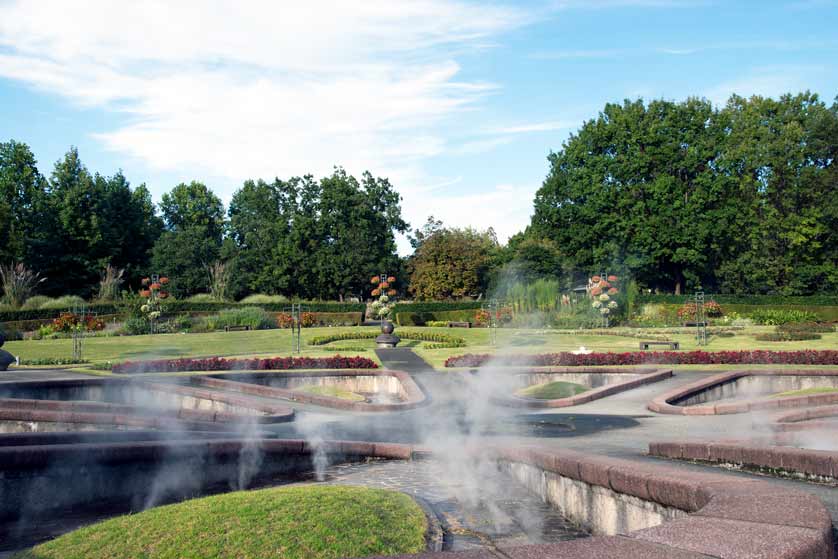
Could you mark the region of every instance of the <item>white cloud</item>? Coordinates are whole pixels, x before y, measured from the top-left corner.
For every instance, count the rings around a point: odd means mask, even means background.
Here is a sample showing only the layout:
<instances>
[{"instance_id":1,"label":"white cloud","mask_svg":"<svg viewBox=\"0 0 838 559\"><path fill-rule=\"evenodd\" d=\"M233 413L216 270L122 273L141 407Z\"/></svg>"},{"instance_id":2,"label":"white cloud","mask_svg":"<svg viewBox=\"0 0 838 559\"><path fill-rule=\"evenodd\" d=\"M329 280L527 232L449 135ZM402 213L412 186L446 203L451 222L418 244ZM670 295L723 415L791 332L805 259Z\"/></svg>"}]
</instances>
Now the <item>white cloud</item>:
<instances>
[{"instance_id":1,"label":"white cloud","mask_svg":"<svg viewBox=\"0 0 838 559\"><path fill-rule=\"evenodd\" d=\"M826 71L826 69L806 66L777 66L779 67L759 68L737 78L720 83L705 92L704 96L713 102L720 105L725 104L732 94L736 94L745 97L756 95L775 98L787 93L803 91L811 87L813 77Z\"/></svg>"},{"instance_id":2,"label":"white cloud","mask_svg":"<svg viewBox=\"0 0 838 559\"><path fill-rule=\"evenodd\" d=\"M514 125L496 128L494 132L501 134L516 134L564 130L578 127L580 123L568 121L547 121L540 122Z\"/></svg>"},{"instance_id":3,"label":"white cloud","mask_svg":"<svg viewBox=\"0 0 838 559\"><path fill-rule=\"evenodd\" d=\"M382 0L284 2L201 0L127 2L46 0L35 3L21 0L0 3L0 75L66 98L79 105L99 107L122 114L123 123L95 135L108 149L141 160L153 169L229 179L223 197L245 178L329 173L336 163L355 173L368 169L409 190L427 182L421 163L446 149L446 140L440 129L446 118L471 107L497 86L462 79L454 53L483 48L504 31L529 22L528 15L517 8L466 1L418 0L394 2Z\"/></svg>"}]
</instances>

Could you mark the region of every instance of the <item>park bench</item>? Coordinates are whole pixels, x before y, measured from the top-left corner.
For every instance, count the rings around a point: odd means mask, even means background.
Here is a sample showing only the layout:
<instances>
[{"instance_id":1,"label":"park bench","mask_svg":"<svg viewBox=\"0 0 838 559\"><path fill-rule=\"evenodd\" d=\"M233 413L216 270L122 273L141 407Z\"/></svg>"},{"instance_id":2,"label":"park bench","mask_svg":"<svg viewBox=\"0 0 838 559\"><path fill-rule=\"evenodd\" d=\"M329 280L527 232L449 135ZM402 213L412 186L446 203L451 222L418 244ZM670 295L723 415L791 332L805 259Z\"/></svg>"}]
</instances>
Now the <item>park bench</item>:
<instances>
[{"instance_id":1,"label":"park bench","mask_svg":"<svg viewBox=\"0 0 838 559\"><path fill-rule=\"evenodd\" d=\"M649 350L651 345L664 345L668 346L672 350L678 350L680 346L679 342L661 341L642 341L638 344L641 350Z\"/></svg>"},{"instance_id":2,"label":"park bench","mask_svg":"<svg viewBox=\"0 0 838 559\"><path fill-rule=\"evenodd\" d=\"M225 332L242 331L247 331L252 330L250 326L244 325L246 326L225 326Z\"/></svg>"},{"instance_id":3,"label":"park bench","mask_svg":"<svg viewBox=\"0 0 838 559\"><path fill-rule=\"evenodd\" d=\"M447 327L452 328L457 328L455 327L464 328L471 328L471 323L466 321L459 322L457 321L450 321L447 323Z\"/></svg>"}]
</instances>

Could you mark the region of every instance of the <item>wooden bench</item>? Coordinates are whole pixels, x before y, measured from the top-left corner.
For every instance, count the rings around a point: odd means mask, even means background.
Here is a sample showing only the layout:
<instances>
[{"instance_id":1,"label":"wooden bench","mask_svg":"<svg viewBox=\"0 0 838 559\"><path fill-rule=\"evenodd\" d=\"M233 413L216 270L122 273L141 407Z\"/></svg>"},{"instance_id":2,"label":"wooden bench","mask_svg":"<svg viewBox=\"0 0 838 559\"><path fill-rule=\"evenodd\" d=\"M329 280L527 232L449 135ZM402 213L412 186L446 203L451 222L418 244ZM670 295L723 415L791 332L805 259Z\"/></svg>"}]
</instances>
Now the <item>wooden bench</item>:
<instances>
[{"instance_id":1,"label":"wooden bench","mask_svg":"<svg viewBox=\"0 0 838 559\"><path fill-rule=\"evenodd\" d=\"M224 332L244 331L250 331L252 327L248 326L225 326Z\"/></svg>"},{"instance_id":2,"label":"wooden bench","mask_svg":"<svg viewBox=\"0 0 838 559\"><path fill-rule=\"evenodd\" d=\"M471 328L471 323L466 321L466 322L449 321L447 324L448 329L449 328L457 328L455 327L464 328Z\"/></svg>"},{"instance_id":3,"label":"wooden bench","mask_svg":"<svg viewBox=\"0 0 838 559\"><path fill-rule=\"evenodd\" d=\"M661 341L642 341L638 344L641 350L649 350L651 345L664 345L668 346L672 350L679 350L680 346L679 342Z\"/></svg>"}]
</instances>

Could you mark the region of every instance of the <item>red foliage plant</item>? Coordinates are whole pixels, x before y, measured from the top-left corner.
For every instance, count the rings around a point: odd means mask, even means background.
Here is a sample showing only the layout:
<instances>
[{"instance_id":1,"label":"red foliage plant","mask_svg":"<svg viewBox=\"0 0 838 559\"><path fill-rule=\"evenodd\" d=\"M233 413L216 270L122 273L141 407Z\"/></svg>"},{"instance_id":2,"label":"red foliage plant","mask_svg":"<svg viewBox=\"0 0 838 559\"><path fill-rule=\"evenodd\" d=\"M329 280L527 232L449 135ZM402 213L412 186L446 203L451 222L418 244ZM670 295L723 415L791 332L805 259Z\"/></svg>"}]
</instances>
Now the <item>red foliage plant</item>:
<instances>
[{"instance_id":1,"label":"red foliage plant","mask_svg":"<svg viewBox=\"0 0 838 559\"><path fill-rule=\"evenodd\" d=\"M377 363L366 357L347 357L336 355L328 357L288 357L237 359L229 359L217 357L201 359L183 359L128 362L114 365L112 372L116 374L128 374L154 372L222 371L233 370L281 370L304 369L378 369Z\"/></svg>"},{"instance_id":2,"label":"red foliage plant","mask_svg":"<svg viewBox=\"0 0 838 559\"><path fill-rule=\"evenodd\" d=\"M504 361L510 365L533 366L598 366L673 364L782 364L805 365L838 365L838 351L830 350L773 351L769 350L704 352L699 350L684 352L676 351L574 354L567 352L546 354L505 356ZM449 358L445 363L445 367L477 367L486 363L493 356L486 354L467 354Z\"/></svg>"}]
</instances>

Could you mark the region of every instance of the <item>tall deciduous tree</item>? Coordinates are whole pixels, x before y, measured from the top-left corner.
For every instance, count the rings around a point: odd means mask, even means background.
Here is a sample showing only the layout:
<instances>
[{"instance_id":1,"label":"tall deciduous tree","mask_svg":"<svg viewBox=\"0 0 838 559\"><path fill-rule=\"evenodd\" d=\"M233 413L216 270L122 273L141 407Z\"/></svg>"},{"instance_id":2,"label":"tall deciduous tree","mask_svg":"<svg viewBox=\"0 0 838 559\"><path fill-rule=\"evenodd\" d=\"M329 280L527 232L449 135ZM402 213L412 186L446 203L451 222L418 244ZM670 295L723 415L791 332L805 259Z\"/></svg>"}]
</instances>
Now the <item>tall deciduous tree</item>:
<instances>
[{"instance_id":1,"label":"tall deciduous tree","mask_svg":"<svg viewBox=\"0 0 838 559\"><path fill-rule=\"evenodd\" d=\"M410 280L410 292L419 300L441 300L468 297L477 297L485 292L489 279L489 272L499 249L497 239L491 231L482 232L471 229L441 228L426 237L411 259L409 266L411 271Z\"/></svg>"},{"instance_id":2,"label":"tall deciduous tree","mask_svg":"<svg viewBox=\"0 0 838 559\"><path fill-rule=\"evenodd\" d=\"M29 147L25 144L12 140L0 144L0 264L8 264L14 262L22 262L27 259L29 242L36 226L35 206L39 198L45 196L46 182L37 167L37 162Z\"/></svg>"}]
</instances>

